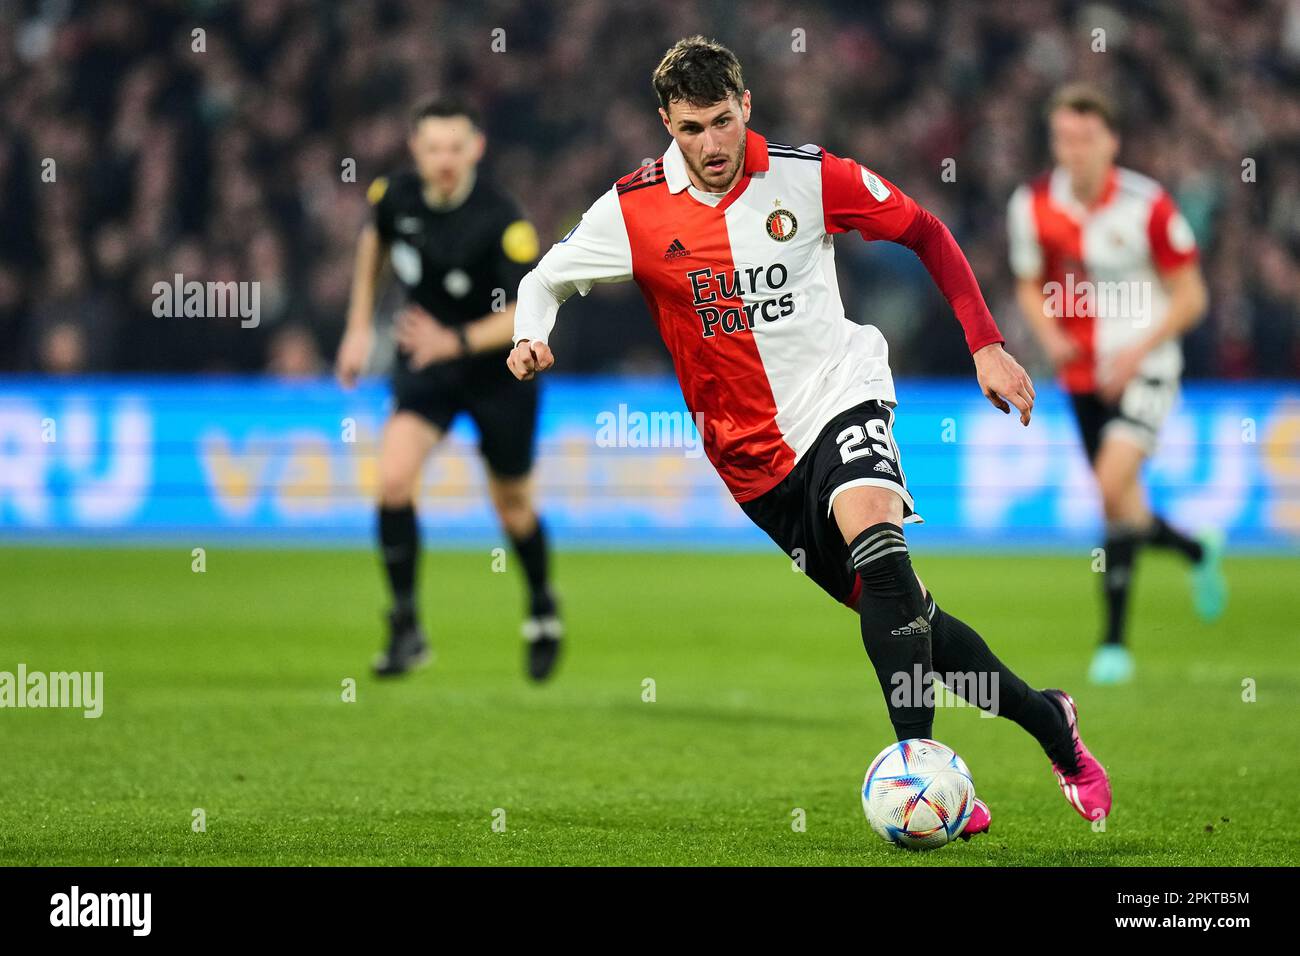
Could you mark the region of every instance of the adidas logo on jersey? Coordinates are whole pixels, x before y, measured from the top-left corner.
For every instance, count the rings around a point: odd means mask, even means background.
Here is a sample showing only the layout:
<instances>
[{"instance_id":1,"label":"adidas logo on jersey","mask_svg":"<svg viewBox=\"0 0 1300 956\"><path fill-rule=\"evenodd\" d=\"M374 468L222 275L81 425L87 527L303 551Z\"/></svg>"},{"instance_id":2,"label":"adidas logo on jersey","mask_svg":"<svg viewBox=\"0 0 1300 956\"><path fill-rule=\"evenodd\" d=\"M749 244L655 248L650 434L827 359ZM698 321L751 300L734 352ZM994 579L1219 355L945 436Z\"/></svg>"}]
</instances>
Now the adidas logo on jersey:
<instances>
[{"instance_id":1,"label":"adidas logo on jersey","mask_svg":"<svg viewBox=\"0 0 1300 956\"><path fill-rule=\"evenodd\" d=\"M894 470L887 461L881 460L874 466L874 470L878 472L883 472L896 477L896 474Z\"/></svg>"},{"instance_id":2,"label":"adidas logo on jersey","mask_svg":"<svg viewBox=\"0 0 1300 956\"><path fill-rule=\"evenodd\" d=\"M666 251L664 255L664 260L670 260L690 255L689 251L686 249L680 240L675 238Z\"/></svg>"},{"instance_id":3,"label":"adidas logo on jersey","mask_svg":"<svg viewBox=\"0 0 1300 956\"><path fill-rule=\"evenodd\" d=\"M928 633L931 629L926 619L922 616L918 616L915 620L900 628L891 630L891 634L895 636L908 636L913 634Z\"/></svg>"}]
</instances>

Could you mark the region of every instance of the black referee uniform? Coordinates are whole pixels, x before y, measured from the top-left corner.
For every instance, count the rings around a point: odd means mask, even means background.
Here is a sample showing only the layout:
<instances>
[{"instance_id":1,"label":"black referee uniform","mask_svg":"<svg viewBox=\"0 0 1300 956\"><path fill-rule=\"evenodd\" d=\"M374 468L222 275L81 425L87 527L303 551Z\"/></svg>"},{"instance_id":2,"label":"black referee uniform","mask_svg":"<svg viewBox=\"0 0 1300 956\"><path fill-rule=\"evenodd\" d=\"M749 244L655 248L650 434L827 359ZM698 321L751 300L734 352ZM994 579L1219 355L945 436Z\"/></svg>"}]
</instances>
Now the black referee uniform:
<instances>
[{"instance_id":1,"label":"black referee uniform","mask_svg":"<svg viewBox=\"0 0 1300 956\"><path fill-rule=\"evenodd\" d=\"M410 298L446 327L459 328L494 311L500 311L515 299L519 283L538 255L537 235L514 199L478 175L467 198L458 206L442 209L427 205L419 176L409 171L376 180L368 190L379 236L388 249L390 264ZM444 433L462 410L469 414L479 430L481 451L492 473L504 478L525 476L532 467L538 402L536 381L519 382L506 367L507 348L468 355L413 371L399 350L392 377L396 408L419 414Z\"/></svg>"},{"instance_id":2,"label":"black referee uniform","mask_svg":"<svg viewBox=\"0 0 1300 956\"><path fill-rule=\"evenodd\" d=\"M434 207L425 200L422 180L413 170L375 180L367 195L374 209L375 226L395 274L410 299L443 325L462 332L467 324L505 308L515 299L520 282L538 255L536 232L511 197L477 174L466 198L457 205ZM469 414L478 429L481 452L492 475L501 479L524 478L532 469L538 409L537 381L518 382L506 366L509 345L491 351L465 355L413 370L399 346L392 375L396 411L416 413L445 434L461 411ZM393 595L389 649L376 663L377 675L398 675L430 659L429 643L418 622L413 595L420 540L414 506L379 508L379 541ZM529 588L529 610L521 631L527 643L527 670L532 679L544 680L554 668L563 631L557 604L548 586L548 542L540 515L532 532L520 539L510 535Z\"/></svg>"}]
</instances>

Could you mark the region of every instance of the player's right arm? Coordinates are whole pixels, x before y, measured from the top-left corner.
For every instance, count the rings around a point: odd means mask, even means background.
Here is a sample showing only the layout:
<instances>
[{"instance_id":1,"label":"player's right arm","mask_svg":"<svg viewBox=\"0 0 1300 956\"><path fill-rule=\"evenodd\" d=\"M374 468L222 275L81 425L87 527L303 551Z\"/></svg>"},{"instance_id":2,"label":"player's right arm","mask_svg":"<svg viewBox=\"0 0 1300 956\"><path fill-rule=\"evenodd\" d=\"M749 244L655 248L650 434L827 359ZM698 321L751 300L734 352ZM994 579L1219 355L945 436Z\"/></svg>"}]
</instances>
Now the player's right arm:
<instances>
[{"instance_id":1,"label":"player's right arm","mask_svg":"<svg viewBox=\"0 0 1300 956\"><path fill-rule=\"evenodd\" d=\"M1043 256L1033 217L1031 188L1023 184L1013 194L1009 203L1007 219L1010 257L1012 270L1016 277L1016 301L1032 332L1054 367L1060 368L1076 356L1077 346L1062 329L1048 307L1043 281Z\"/></svg>"},{"instance_id":2,"label":"player's right arm","mask_svg":"<svg viewBox=\"0 0 1300 956\"><path fill-rule=\"evenodd\" d=\"M383 202L387 188L387 181L379 178L368 190L368 199L375 208L376 222L366 223L359 237L345 331L336 360L335 374L340 384L347 389L354 387L369 357L373 342L373 320L377 286L386 256L387 243L380 230L384 213Z\"/></svg>"},{"instance_id":3,"label":"player's right arm","mask_svg":"<svg viewBox=\"0 0 1300 956\"><path fill-rule=\"evenodd\" d=\"M1020 413L1020 422L1029 425L1036 396L1031 378L1003 347L1004 340L987 306L967 258L946 226L893 184L854 161L822 151L822 195L825 230L829 234L857 230L865 240L886 240L906 246L916 254L947 301L964 332L981 391L996 408L1008 414L1013 404Z\"/></svg>"},{"instance_id":4,"label":"player's right arm","mask_svg":"<svg viewBox=\"0 0 1300 956\"><path fill-rule=\"evenodd\" d=\"M554 356L547 341L554 326L559 307L576 291L585 297L596 283L626 281L632 277L631 250L617 192L612 187L592 205L571 232L553 247L521 281L516 302L513 340L515 345L507 360L508 367L518 379L527 380L554 365Z\"/></svg>"}]
</instances>

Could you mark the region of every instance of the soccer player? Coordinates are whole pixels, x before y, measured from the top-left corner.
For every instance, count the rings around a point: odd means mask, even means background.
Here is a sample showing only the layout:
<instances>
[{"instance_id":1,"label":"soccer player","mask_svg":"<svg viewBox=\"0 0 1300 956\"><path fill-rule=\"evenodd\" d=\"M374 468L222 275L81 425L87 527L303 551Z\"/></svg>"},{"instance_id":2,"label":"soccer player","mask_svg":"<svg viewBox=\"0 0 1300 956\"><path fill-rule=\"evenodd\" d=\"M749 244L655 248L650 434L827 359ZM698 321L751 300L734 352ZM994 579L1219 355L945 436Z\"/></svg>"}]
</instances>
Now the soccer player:
<instances>
[{"instance_id":1,"label":"soccer player","mask_svg":"<svg viewBox=\"0 0 1300 956\"><path fill-rule=\"evenodd\" d=\"M882 334L846 319L835 279L832 235L847 231L904 244L917 253L961 321L984 395L1004 413L1014 405L1028 426L1035 392L1027 374L1006 351L967 261L944 225L874 171L817 147L771 144L748 126L752 103L737 59L726 47L697 36L672 46L652 75L662 121L672 140L662 158L621 178L590 207L574 230L547 253L520 284L510 369L526 381L556 361L547 343L559 306L574 292L588 293L595 282L637 281L671 355L688 409L702 418L705 451L740 506L788 555L802 548L807 574L833 598L860 612L860 635L879 680L898 740L931 737L934 699L921 688L898 694L913 673L979 675L999 689L996 703L971 701L1014 721L1035 737L1052 761L1060 786L1072 806L1090 821L1110 813L1111 793L1105 770L1080 741L1075 703L1063 691L1033 689L1001 662L972 628L938 607L912 569L903 524L917 519L893 433L895 395ZM965 834L988 830L988 807L977 804Z\"/></svg>"},{"instance_id":2,"label":"soccer player","mask_svg":"<svg viewBox=\"0 0 1300 956\"><path fill-rule=\"evenodd\" d=\"M1158 432L1176 398L1182 361L1179 338L1201 321L1207 298L1194 236L1167 192L1151 179L1114 164L1119 146L1113 110L1104 95L1086 85L1063 86L1047 109L1055 169L1020 187L1011 197L1008 215L1011 266L1017 278L1017 301L1070 396L1082 441L1100 491L1106 526L1102 582L1106 614L1104 637L1088 671L1094 684L1116 684L1131 680L1135 665L1124 643L1127 604L1137 550L1144 544L1176 550L1191 563L1194 606L1209 621L1222 614L1227 592L1220 565L1222 537L1206 531L1197 539L1177 529L1150 509L1141 467L1155 449Z\"/></svg>"},{"instance_id":3,"label":"soccer player","mask_svg":"<svg viewBox=\"0 0 1300 956\"><path fill-rule=\"evenodd\" d=\"M336 374L343 387L351 389L364 368L372 347L376 285L386 258L410 300L397 321L398 354L391 379L396 405L384 428L379 449L378 537L392 598L387 648L375 662L378 676L399 675L428 661L431 647L418 618L415 577L421 549L414 494L422 466L460 412L468 412L477 427L491 501L520 561L529 590L527 615L523 624L528 672L536 681L547 678L555 664L564 632L548 580L548 547L545 529L534 506L530 482L538 399L535 383L518 381L502 366L510 345L517 283L538 254L537 234L514 200L477 173L485 141L472 107L451 98L423 102L413 113L408 145L415 169L374 181L367 194L375 215L360 236L346 330L337 357Z\"/></svg>"}]
</instances>

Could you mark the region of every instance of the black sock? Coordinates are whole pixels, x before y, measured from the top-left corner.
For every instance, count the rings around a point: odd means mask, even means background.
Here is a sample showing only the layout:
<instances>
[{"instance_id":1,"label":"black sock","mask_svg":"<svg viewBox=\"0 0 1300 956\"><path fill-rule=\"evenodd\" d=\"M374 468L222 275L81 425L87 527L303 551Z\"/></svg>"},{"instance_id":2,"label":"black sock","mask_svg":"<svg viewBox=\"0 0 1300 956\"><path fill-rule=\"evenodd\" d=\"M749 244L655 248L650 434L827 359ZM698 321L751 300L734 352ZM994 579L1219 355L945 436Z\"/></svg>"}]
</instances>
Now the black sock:
<instances>
[{"instance_id":1,"label":"black sock","mask_svg":"<svg viewBox=\"0 0 1300 956\"><path fill-rule=\"evenodd\" d=\"M1068 728L1061 708L1040 691L1030 687L999 660L979 634L967 624L938 608L931 594L927 602L927 614L932 628L931 643L934 668L948 687L976 706L1012 721L1030 733L1044 749L1058 745Z\"/></svg>"},{"instance_id":2,"label":"black sock","mask_svg":"<svg viewBox=\"0 0 1300 956\"><path fill-rule=\"evenodd\" d=\"M386 569L395 611L400 614L409 615L415 612L414 586L420 546L418 524L414 507L409 505L392 508L380 505L378 522L381 553Z\"/></svg>"},{"instance_id":3,"label":"black sock","mask_svg":"<svg viewBox=\"0 0 1300 956\"><path fill-rule=\"evenodd\" d=\"M522 564L530 595L530 612L532 616L547 616L554 613L554 601L548 587L549 548L545 528L539 516L533 531L521 538L510 536L516 552Z\"/></svg>"},{"instance_id":4,"label":"black sock","mask_svg":"<svg viewBox=\"0 0 1300 956\"><path fill-rule=\"evenodd\" d=\"M1107 609L1107 624L1105 643L1118 645L1123 644L1129 592L1138 545L1140 540L1138 532L1128 526L1112 525L1108 527L1104 548L1105 569L1102 575L1102 586Z\"/></svg>"},{"instance_id":5,"label":"black sock","mask_svg":"<svg viewBox=\"0 0 1300 956\"><path fill-rule=\"evenodd\" d=\"M927 618L921 589L911 566L908 550L900 528L887 522L866 528L850 545L850 554L863 584L859 602L861 633L865 649L875 669L889 709L890 719L898 740L932 736L934 697L926 695L931 669L931 629Z\"/></svg>"},{"instance_id":6,"label":"black sock","mask_svg":"<svg viewBox=\"0 0 1300 956\"><path fill-rule=\"evenodd\" d=\"M1152 524L1146 536L1147 543L1162 548L1177 550L1193 563L1200 563L1204 557L1204 549L1199 542L1173 527L1160 515L1154 515Z\"/></svg>"}]
</instances>

